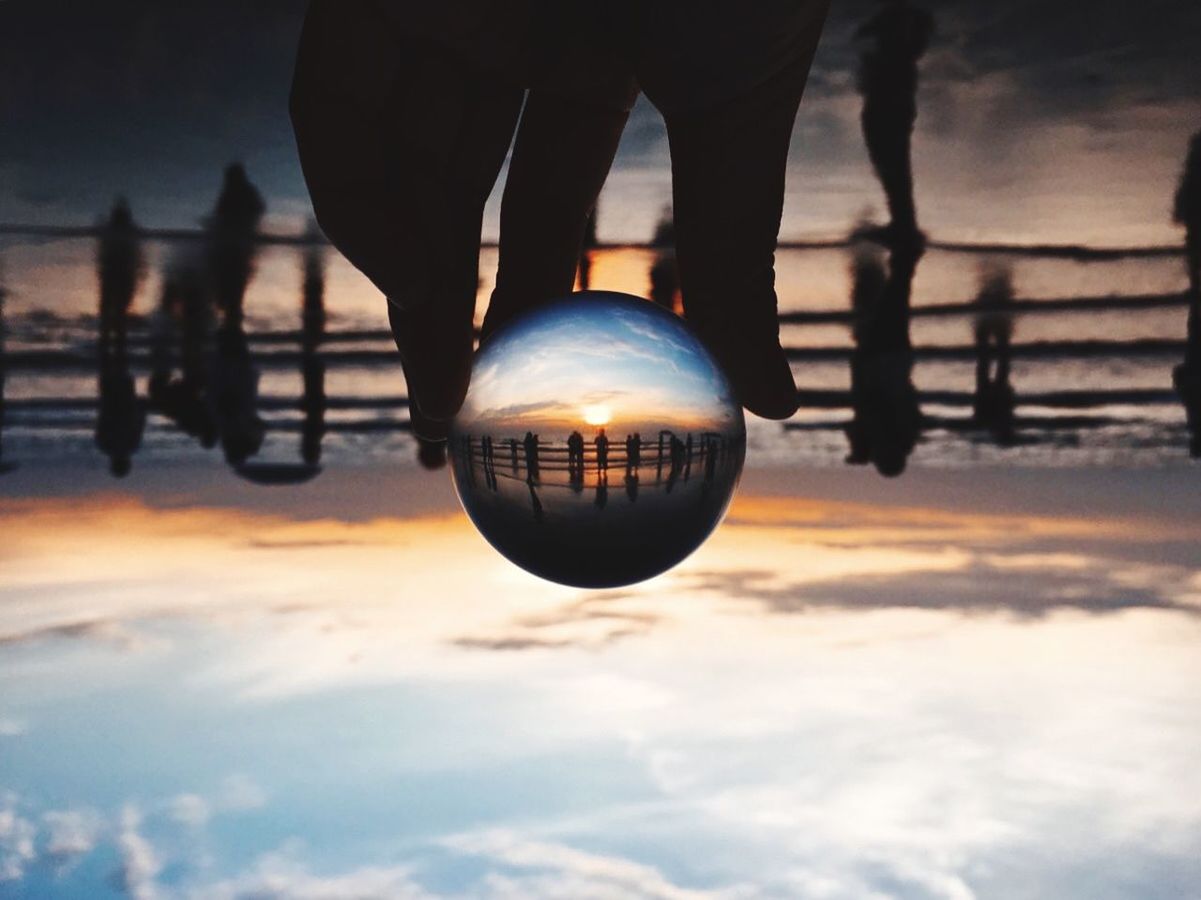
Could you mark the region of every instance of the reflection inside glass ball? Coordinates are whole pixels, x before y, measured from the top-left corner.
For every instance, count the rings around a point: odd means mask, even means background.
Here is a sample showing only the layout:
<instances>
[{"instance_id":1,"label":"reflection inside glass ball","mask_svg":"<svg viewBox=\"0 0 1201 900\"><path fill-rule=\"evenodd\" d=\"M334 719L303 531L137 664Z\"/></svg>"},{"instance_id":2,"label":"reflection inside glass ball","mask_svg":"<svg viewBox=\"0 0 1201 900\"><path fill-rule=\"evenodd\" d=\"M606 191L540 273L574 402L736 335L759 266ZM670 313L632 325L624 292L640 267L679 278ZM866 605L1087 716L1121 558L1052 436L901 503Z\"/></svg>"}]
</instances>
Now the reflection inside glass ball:
<instances>
[{"instance_id":1,"label":"reflection inside glass ball","mask_svg":"<svg viewBox=\"0 0 1201 900\"><path fill-rule=\"evenodd\" d=\"M485 538L510 561L543 578L579 587L613 587L646 579L669 569L697 548L718 524L732 498L745 457L745 426L742 411L717 364L679 318L645 300L615 293L585 292L527 314L492 336L476 357L470 390L452 429L449 447L455 486L466 512Z\"/></svg>"}]
</instances>

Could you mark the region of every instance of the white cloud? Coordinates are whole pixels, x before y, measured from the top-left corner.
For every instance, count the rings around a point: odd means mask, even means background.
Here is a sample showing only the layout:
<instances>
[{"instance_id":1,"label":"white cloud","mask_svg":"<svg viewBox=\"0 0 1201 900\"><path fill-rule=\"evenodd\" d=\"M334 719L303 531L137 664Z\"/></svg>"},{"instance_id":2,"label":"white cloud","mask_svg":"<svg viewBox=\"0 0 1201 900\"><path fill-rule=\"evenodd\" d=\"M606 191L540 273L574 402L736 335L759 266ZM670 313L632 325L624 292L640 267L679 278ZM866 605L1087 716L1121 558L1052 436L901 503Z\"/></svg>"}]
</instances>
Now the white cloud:
<instances>
[{"instance_id":1,"label":"white cloud","mask_svg":"<svg viewBox=\"0 0 1201 900\"><path fill-rule=\"evenodd\" d=\"M184 793L176 796L168 801L167 808L169 817L178 823L194 828L203 827L210 819L212 812L210 805L203 797L193 793Z\"/></svg>"},{"instance_id":2,"label":"white cloud","mask_svg":"<svg viewBox=\"0 0 1201 900\"><path fill-rule=\"evenodd\" d=\"M433 897L413 881L407 866L369 866L334 875L317 875L285 853L262 857L249 872L231 879L201 886L187 893L188 900L244 900L251 897L257 900L428 900Z\"/></svg>"},{"instance_id":3,"label":"white cloud","mask_svg":"<svg viewBox=\"0 0 1201 900\"><path fill-rule=\"evenodd\" d=\"M691 890L675 885L656 868L619 857L588 853L563 844L528 840L513 832L504 829L448 837L444 842L447 847L459 853L483 857L513 871L488 873L477 896L496 899L525 897L560 898L564 900L643 898L650 900L698 900L719 895L712 892Z\"/></svg>"},{"instance_id":4,"label":"white cloud","mask_svg":"<svg viewBox=\"0 0 1201 900\"><path fill-rule=\"evenodd\" d=\"M17 797L11 793L0 795L0 883L22 879L26 867L36 856L34 845L36 830L34 824L20 815L18 809Z\"/></svg>"},{"instance_id":5,"label":"white cloud","mask_svg":"<svg viewBox=\"0 0 1201 900\"><path fill-rule=\"evenodd\" d=\"M223 779L219 792L214 802L217 809L221 811L236 812L247 811L263 807L267 801L267 795L263 788L250 778L242 774L234 774Z\"/></svg>"},{"instance_id":6,"label":"white cloud","mask_svg":"<svg viewBox=\"0 0 1201 900\"><path fill-rule=\"evenodd\" d=\"M0 737L16 737L24 735L28 732L28 726L26 722L18 719L7 717L0 717Z\"/></svg>"},{"instance_id":7,"label":"white cloud","mask_svg":"<svg viewBox=\"0 0 1201 900\"><path fill-rule=\"evenodd\" d=\"M116 877L119 886L134 900L154 900L161 895L155 880L162 869L162 864L154 848L140 832L141 816L136 807L127 804L121 814L119 831L116 842L121 862Z\"/></svg>"},{"instance_id":8,"label":"white cloud","mask_svg":"<svg viewBox=\"0 0 1201 900\"><path fill-rule=\"evenodd\" d=\"M102 819L94 810L74 810L48 811L41 816L42 826L46 833L43 853L53 865L60 867L68 866L77 858L90 852L95 846L103 827Z\"/></svg>"}]
</instances>

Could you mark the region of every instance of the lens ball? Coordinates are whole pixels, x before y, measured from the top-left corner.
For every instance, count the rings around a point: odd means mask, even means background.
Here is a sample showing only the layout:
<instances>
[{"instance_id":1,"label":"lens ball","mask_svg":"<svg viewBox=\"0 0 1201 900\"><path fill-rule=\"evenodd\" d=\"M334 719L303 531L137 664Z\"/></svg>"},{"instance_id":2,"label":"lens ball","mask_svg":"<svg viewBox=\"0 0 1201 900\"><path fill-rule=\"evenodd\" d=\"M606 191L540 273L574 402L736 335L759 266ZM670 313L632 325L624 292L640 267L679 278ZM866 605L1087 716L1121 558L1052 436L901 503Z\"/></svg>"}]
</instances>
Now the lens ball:
<instances>
[{"instance_id":1,"label":"lens ball","mask_svg":"<svg viewBox=\"0 0 1201 900\"><path fill-rule=\"evenodd\" d=\"M696 549L716 527L728 507L743 467L746 440L743 413L721 369L681 319L646 300L618 293L583 292L528 313L492 335L477 354L467 398L452 427L449 450L455 487L467 514L488 542L513 563L542 578L576 587L607 588L644 580L670 569Z\"/></svg>"}]
</instances>

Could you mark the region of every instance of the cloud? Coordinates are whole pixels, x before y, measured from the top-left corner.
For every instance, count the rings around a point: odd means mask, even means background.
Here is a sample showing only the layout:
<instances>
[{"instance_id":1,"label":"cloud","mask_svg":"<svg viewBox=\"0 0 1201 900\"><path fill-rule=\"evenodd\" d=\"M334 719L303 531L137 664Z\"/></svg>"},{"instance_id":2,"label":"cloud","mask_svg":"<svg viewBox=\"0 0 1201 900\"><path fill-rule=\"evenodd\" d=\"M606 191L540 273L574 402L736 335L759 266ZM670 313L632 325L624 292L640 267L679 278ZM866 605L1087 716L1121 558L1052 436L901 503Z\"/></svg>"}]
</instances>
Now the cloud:
<instances>
[{"instance_id":1,"label":"cloud","mask_svg":"<svg viewBox=\"0 0 1201 900\"><path fill-rule=\"evenodd\" d=\"M184 894L190 900L312 900L433 900L434 895L428 893L413 880L411 867L405 866L367 866L336 874L326 875L315 874L307 866L284 853L267 854L256 862L250 871L236 877L201 886Z\"/></svg>"},{"instance_id":2,"label":"cloud","mask_svg":"<svg viewBox=\"0 0 1201 900\"><path fill-rule=\"evenodd\" d=\"M22 720L10 717L0 717L0 738L7 737L18 737L24 735L28 732L28 724Z\"/></svg>"},{"instance_id":3,"label":"cloud","mask_svg":"<svg viewBox=\"0 0 1201 900\"><path fill-rule=\"evenodd\" d=\"M1009 562L983 554L973 554L964 565L946 569L865 575L815 581L781 581L775 572L753 569L681 573L677 577L686 589L714 593L724 597L760 604L771 613L795 614L821 608L856 610L889 609L949 610L964 613L1007 613L1022 619L1038 619L1054 611L1071 609L1100 616L1135 609L1155 609L1201 616L1201 606L1178 599L1177 588L1184 583L1185 574L1173 568L1122 566L1109 560L1078 558L1082 565L1065 565L1062 557L1036 555Z\"/></svg>"},{"instance_id":4,"label":"cloud","mask_svg":"<svg viewBox=\"0 0 1201 900\"><path fill-rule=\"evenodd\" d=\"M17 798L13 793L0 794L0 883L20 880L23 876L26 868L36 857L34 841L37 829L33 823L19 814Z\"/></svg>"},{"instance_id":5,"label":"cloud","mask_svg":"<svg viewBox=\"0 0 1201 900\"><path fill-rule=\"evenodd\" d=\"M207 824L213 812L208 802L197 794L186 793L178 795L170 800L167 805L167 812L169 817L178 823L193 828L199 828Z\"/></svg>"},{"instance_id":6,"label":"cloud","mask_svg":"<svg viewBox=\"0 0 1201 900\"><path fill-rule=\"evenodd\" d=\"M234 774L224 778L214 802L218 810L228 812L242 812L262 808L267 802L267 792L252 779L242 774Z\"/></svg>"},{"instance_id":7,"label":"cloud","mask_svg":"<svg viewBox=\"0 0 1201 900\"><path fill-rule=\"evenodd\" d=\"M114 879L118 887L134 900L154 900L161 895L156 880L163 867L161 860L151 843L140 833L141 815L134 805L126 805L122 810L116 842L120 863Z\"/></svg>"},{"instance_id":8,"label":"cloud","mask_svg":"<svg viewBox=\"0 0 1201 900\"><path fill-rule=\"evenodd\" d=\"M613 604L638 594L614 591L590 595L564 604L548 612L518 617L501 629L499 634L456 638L452 643L463 648L502 651L569 648L597 649L627 638L649 633L661 620L661 615L645 611L615 608Z\"/></svg>"},{"instance_id":9,"label":"cloud","mask_svg":"<svg viewBox=\"0 0 1201 900\"><path fill-rule=\"evenodd\" d=\"M51 810L42 815L41 820L45 835L43 855L56 869L63 869L69 866L77 859L93 850L103 830L103 820L94 810Z\"/></svg>"},{"instance_id":10,"label":"cloud","mask_svg":"<svg viewBox=\"0 0 1201 900\"><path fill-rule=\"evenodd\" d=\"M444 845L457 853L482 857L501 869L486 875L481 896L491 898L543 897L548 898L607 898L611 900L696 900L717 896L711 892L686 889L675 884L654 867L619 857L589 853L564 844L529 840L514 831L498 829L449 837L443 841Z\"/></svg>"},{"instance_id":11,"label":"cloud","mask_svg":"<svg viewBox=\"0 0 1201 900\"><path fill-rule=\"evenodd\" d=\"M168 800L164 806L166 816L177 823L195 829L204 828L214 815L224 813L240 813L260 809L266 805L267 795L263 788L251 778L242 774L234 774L224 778L215 793L208 797L192 792L182 793Z\"/></svg>"}]
</instances>

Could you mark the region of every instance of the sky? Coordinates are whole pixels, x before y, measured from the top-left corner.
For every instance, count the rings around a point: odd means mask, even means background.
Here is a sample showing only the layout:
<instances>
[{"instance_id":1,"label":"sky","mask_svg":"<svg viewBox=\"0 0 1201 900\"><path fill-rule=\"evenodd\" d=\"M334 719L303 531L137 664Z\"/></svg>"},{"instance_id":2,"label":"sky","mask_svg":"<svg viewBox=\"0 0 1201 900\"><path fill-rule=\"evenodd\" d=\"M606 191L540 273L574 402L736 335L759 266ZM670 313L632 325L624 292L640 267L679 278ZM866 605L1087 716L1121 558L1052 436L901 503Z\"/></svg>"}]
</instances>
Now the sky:
<instances>
[{"instance_id":1,"label":"sky","mask_svg":"<svg viewBox=\"0 0 1201 900\"><path fill-rule=\"evenodd\" d=\"M383 466L362 474L338 472L295 491L247 493L216 474L167 468L116 495L100 473L74 468L9 475L0 508L0 761L0 896L152 900L434 900L510 900L517 897L695 900L795 898L957 900L1050 896L1094 900L1185 896L1198 879L1200 706L1201 564L1193 471L1155 468L1117 481L1106 471L919 474L887 488L841 471L752 473L723 528L677 571L622 591L582 592L536 580L495 555L457 511L449 484Z\"/></svg>"},{"instance_id":2,"label":"sky","mask_svg":"<svg viewBox=\"0 0 1201 900\"><path fill-rule=\"evenodd\" d=\"M1173 242L1170 202L1190 133L1201 125L1201 60L1192 41L1201 28L1201 8L1191 0L1011 2L929 0L939 31L924 64L914 158L922 222L935 235L947 238L1128 244ZM309 212L286 117L286 98L302 0L178 0L108 0L82 5L64 0L4 0L0 13L0 222L90 223L120 191L128 194L141 221L166 228L192 225L210 209L224 163L242 158L269 200L272 228L300 230ZM785 237L841 234L864 213L879 215L883 206L860 142L852 31L873 7L871 0L835 2L794 135L784 229ZM633 115L602 203L600 235L609 240L645 240L670 195L669 163L662 121L642 102ZM493 203L484 230L494 237L497 225Z\"/></svg>"},{"instance_id":3,"label":"sky","mask_svg":"<svg viewBox=\"0 0 1201 900\"><path fill-rule=\"evenodd\" d=\"M680 321L642 301L626 301L614 309L608 302L589 299L560 304L540 315L536 313L494 337L474 364L471 387L455 426L467 433L488 433L495 437L521 436L528 428L564 433L579 429L591 435L593 426L607 425L614 437L638 430L651 441L661 428L690 430L696 432L742 430L742 417L725 378Z\"/></svg>"}]
</instances>

